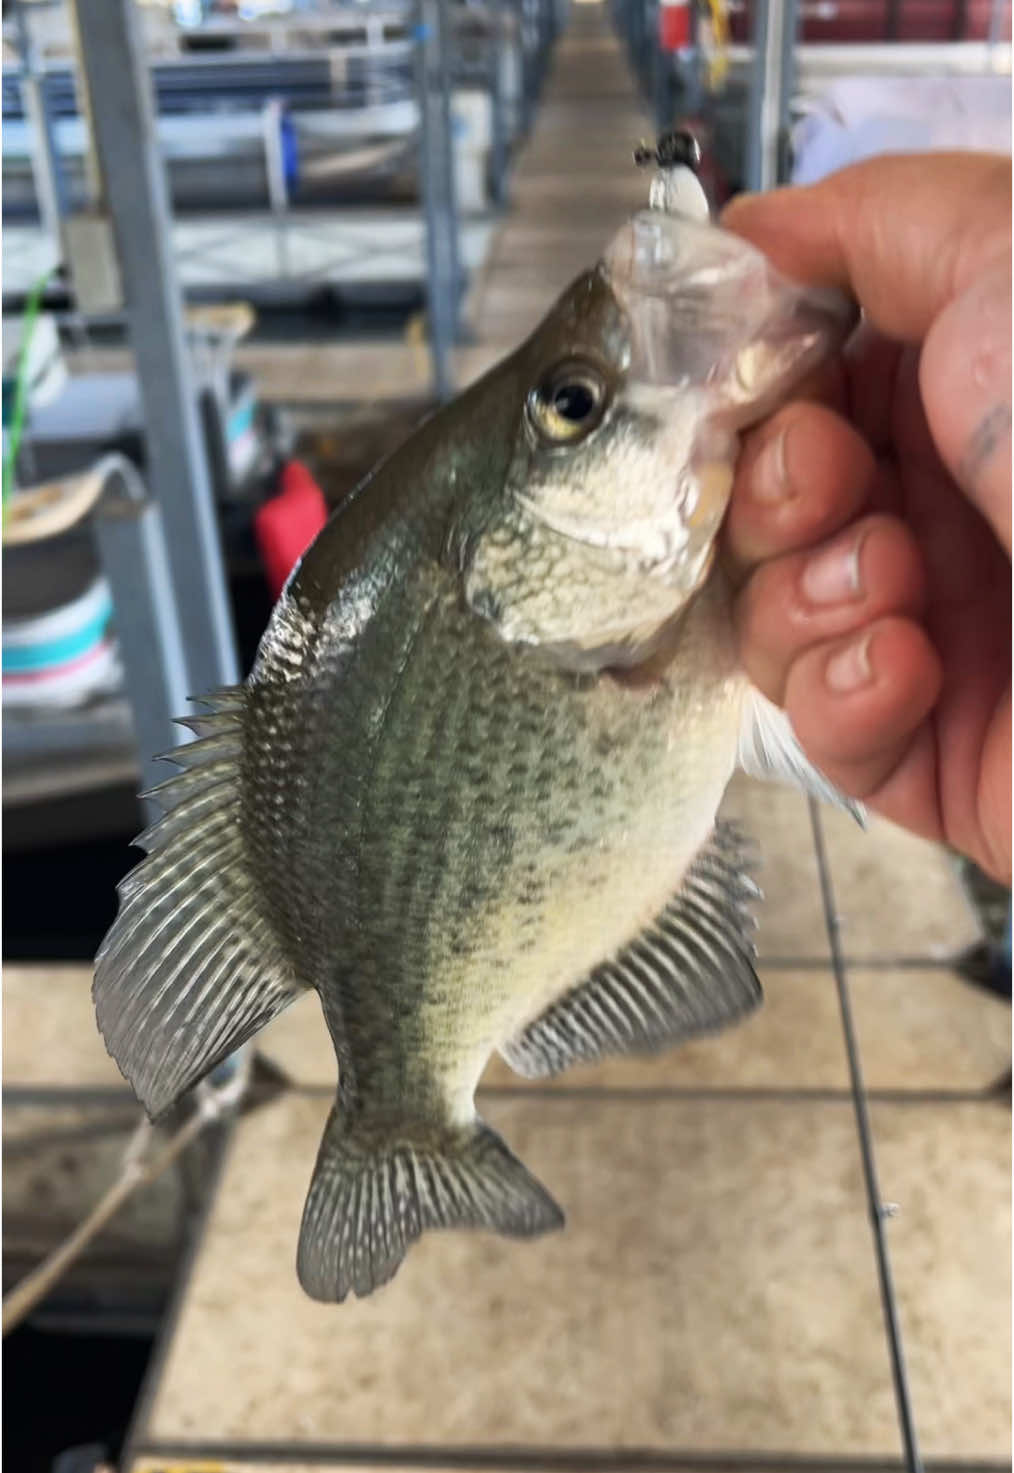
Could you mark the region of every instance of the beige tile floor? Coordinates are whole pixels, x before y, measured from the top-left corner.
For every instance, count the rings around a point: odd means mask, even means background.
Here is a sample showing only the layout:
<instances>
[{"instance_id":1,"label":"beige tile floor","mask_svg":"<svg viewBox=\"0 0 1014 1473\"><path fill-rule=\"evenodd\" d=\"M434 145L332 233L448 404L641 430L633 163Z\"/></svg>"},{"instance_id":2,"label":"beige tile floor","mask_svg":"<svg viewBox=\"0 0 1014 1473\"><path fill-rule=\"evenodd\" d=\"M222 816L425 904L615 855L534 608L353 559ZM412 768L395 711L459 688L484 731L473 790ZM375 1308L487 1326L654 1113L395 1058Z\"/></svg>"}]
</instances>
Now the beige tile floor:
<instances>
[{"instance_id":1,"label":"beige tile floor","mask_svg":"<svg viewBox=\"0 0 1014 1473\"><path fill-rule=\"evenodd\" d=\"M976 1455L1009 1459L1010 1415L1010 1297L1011 1237L1007 1207L1010 1191L1010 1100L953 1104L941 1109L875 1104L872 1111L883 1200L900 1205L888 1231L918 1430L928 1455L961 1459Z\"/></svg>"},{"instance_id":2,"label":"beige tile floor","mask_svg":"<svg viewBox=\"0 0 1014 1473\"><path fill-rule=\"evenodd\" d=\"M954 957L979 937L979 923L957 878L953 863L940 847L906 833L873 815L864 831L850 816L822 805L820 812L840 920L844 955L851 961L888 961L894 959L937 961ZM726 796L722 815L738 822L760 847L758 881L766 897L759 909L758 941L761 959L812 959L829 957L829 943L820 892L809 808L806 799L787 788L736 776Z\"/></svg>"},{"instance_id":3,"label":"beige tile floor","mask_svg":"<svg viewBox=\"0 0 1014 1473\"><path fill-rule=\"evenodd\" d=\"M825 811L821 815L841 920L843 950L852 961L899 957L945 959L954 955L955 948L972 944L979 934L979 926L961 887L955 884L955 865L940 847L911 835L882 820L871 819L868 834L841 812Z\"/></svg>"},{"instance_id":4,"label":"beige tile floor","mask_svg":"<svg viewBox=\"0 0 1014 1473\"><path fill-rule=\"evenodd\" d=\"M565 1232L531 1245L466 1234L429 1235L382 1294L337 1308L313 1304L300 1293L292 1267L299 1214L328 1101L289 1093L241 1123L143 1437L148 1445L265 1443L380 1446L622 1448L808 1456L884 1456L897 1451L897 1436L851 1112L845 1101L655 1099L586 1104L576 1099L495 1101L485 1113L566 1207ZM898 1257L899 1297L914 1341L913 1382L927 1455L1003 1458L1009 1445L1007 1310L1007 1121L991 1103L878 1105L878 1129L890 1144L888 1179L901 1209ZM227 1392L215 1365L230 1367Z\"/></svg>"},{"instance_id":5,"label":"beige tile floor","mask_svg":"<svg viewBox=\"0 0 1014 1473\"><path fill-rule=\"evenodd\" d=\"M812 1123L796 1106L651 1102L589 1112L578 1102L499 1101L486 1115L558 1197L570 1216L568 1232L527 1246L463 1234L432 1235L418 1246L388 1293L335 1310L305 1301L290 1272L299 1212L327 1102L289 1095L241 1125L149 1423L154 1440L271 1441L284 1405L284 1438L325 1443L723 1448L753 1445L787 1451L880 1450L892 1429L876 1312L876 1285L864 1238L854 1143L846 1105L822 1105L820 1140L833 1139L836 1150L815 1149ZM227 1361L243 1394L223 1399L211 1379L200 1346ZM834 1373L857 1394L851 1409L824 1395L822 1385ZM832 1300L844 1316L840 1342L828 1311ZM270 1187L254 1163L275 1159ZM806 1182L809 1210L800 1213L796 1192ZM771 1355L774 1322L782 1353Z\"/></svg>"},{"instance_id":6,"label":"beige tile floor","mask_svg":"<svg viewBox=\"0 0 1014 1473\"><path fill-rule=\"evenodd\" d=\"M2 987L3 1082L5 1090L35 1088L128 1089L112 1059L108 1056L97 1029L90 996L91 968L75 964L21 965L10 963L3 966Z\"/></svg>"}]
</instances>

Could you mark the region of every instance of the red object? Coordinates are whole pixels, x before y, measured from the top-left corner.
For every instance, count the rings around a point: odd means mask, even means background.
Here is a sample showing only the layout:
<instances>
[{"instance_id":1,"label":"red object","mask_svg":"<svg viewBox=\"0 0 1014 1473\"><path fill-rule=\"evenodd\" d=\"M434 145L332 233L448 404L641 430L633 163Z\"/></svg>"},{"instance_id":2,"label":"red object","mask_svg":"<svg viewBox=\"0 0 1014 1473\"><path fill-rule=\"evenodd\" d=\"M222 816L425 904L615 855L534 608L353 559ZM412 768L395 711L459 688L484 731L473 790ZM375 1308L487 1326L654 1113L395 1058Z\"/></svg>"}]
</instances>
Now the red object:
<instances>
[{"instance_id":1,"label":"red object","mask_svg":"<svg viewBox=\"0 0 1014 1473\"><path fill-rule=\"evenodd\" d=\"M985 41L989 33L993 0L900 0L896 7L898 41ZM870 43L891 39L889 35L890 0L801 0L801 40L805 42ZM740 0L730 8L730 28L733 42L750 44L753 25L753 0ZM1011 8L1009 0L1005 0L999 39L1008 42L1011 38Z\"/></svg>"},{"instance_id":2,"label":"red object","mask_svg":"<svg viewBox=\"0 0 1014 1473\"><path fill-rule=\"evenodd\" d=\"M293 569L327 520L327 506L322 492L307 468L299 461L290 461L283 468L279 477L279 493L259 507L254 520L255 534L272 597L277 599Z\"/></svg>"},{"instance_id":3,"label":"red object","mask_svg":"<svg viewBox=\"0 0 1014 1473\"><path fill-rule=\"evenodd\" d=\"M690 47L692 36L692 13L690 0L661 0L658 11L659 23L659 45L663 52L675 52Z\"/></svg>"}]
</instances>

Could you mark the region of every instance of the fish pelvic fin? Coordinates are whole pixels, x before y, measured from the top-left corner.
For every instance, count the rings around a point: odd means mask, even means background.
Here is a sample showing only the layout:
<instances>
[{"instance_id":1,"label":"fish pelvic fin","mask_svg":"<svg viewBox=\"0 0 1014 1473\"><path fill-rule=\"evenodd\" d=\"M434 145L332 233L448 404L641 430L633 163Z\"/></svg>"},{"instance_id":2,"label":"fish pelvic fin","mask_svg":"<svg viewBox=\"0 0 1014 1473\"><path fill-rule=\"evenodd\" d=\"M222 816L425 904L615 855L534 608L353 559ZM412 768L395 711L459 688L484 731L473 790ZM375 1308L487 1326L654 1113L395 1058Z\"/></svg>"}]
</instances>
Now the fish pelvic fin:
<instances>
[{"instance_id":1,"label":"fish pelvic fin","mask_svg":"<svg viewBox=\"0 0 1014 1473\"><path fill-rule=\"evenodd\" d=\"M443 1228L482 1229L513 1237L535 1237L563 1226L564 1214L546 1190L516 1158L499 1135L480 1120L432 1140L411 1139L411 1129L379 1131L347 1119L340 1105L334 1107L326 1126L303 1215L296 1266L301 1285L310 1297L325 1302L343 1302L350 1293L363 1298L394 1276L412 1243L428 1230Z\"/></svg>"},{"instance_id":2,"label":"fish pelvic fin","mask_svg":"<svg viewBox=\"0 0 1014 1473\"><path fill-rule=\"evenodd\" d=\"M211 713L183 721L200 738L166 755L183 770L143 795L156 798L165 814L135 841L148 855L119 885L119 912L97 955L92 993L98 1024L108 1050L152 1119L164 1113L178 1098L303 991L290 972L246 864L240 822L239 764L242 747L243 689L228 689L204 701Z\"/></svg>"},{"instance_id":3,"label":"fish pelvic fin","mask_svg":"<svg viewBox=\"0 0 1014 1473\"><path fill-rule=\"evenodd\" d=\"M808 795L848 812L862 828L866 828L866 811L863 805L841 793L810 761L799 744L786 713L751 686L744 707L739 739L738 764L748 775L789 785Z\"/></svg>"}]
</instances>

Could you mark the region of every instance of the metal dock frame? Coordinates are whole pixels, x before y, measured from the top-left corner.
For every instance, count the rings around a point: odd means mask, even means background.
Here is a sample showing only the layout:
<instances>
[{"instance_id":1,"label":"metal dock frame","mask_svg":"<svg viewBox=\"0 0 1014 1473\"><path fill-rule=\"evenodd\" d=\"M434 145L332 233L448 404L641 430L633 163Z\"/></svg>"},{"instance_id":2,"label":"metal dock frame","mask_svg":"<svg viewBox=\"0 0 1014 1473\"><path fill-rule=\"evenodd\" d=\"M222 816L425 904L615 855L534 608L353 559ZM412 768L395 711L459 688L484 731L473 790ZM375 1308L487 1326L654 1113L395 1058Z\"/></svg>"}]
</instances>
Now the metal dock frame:
<instances>
[{"instance_id":1,"label":"metal dock frame","mask_svg":"<svg viewBox=\"0 0 1014 1473\"><path fill-rule=\"evenodd\" d=\"M197 403L184 338L181 296L172 251L164 169L157 147L149 76L133 0L75 0L81 60L104 198L113 227L126 312L143 405L148 458L148 478L165 524L174 598L180 621L193 696L237 682L238 666L210 474L201 435Z\"/></svg>"},{"instance_id":2,"label":"metal dock frame","mask_svg":"<svg viewBox=\"0 0 1014 1473\"><path fill-rule=\"evenodd\" d=\"M452 350L457 337L461 288L457 210L451 130L447 0L419 0L416 25L418 90L421 120L420 143L420 168L426 225L427 288L434 393L443 402L453 393Z\"/></svg>"}]
</instances>

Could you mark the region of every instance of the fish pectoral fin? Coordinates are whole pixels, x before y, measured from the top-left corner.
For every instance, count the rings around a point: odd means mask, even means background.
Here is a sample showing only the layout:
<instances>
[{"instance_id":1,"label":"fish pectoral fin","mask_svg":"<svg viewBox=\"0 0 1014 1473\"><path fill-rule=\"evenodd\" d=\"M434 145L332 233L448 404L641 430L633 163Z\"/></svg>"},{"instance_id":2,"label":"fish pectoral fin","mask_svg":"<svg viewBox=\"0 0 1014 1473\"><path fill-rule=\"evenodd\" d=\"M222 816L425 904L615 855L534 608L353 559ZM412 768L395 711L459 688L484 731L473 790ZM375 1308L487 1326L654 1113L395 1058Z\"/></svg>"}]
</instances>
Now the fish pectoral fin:
<instances>
[{"instance_id":1,"label":"fish pectoral fin","mask_svg":"<svg viewBox=\"0 0 1014 1473\"><path fill-rule=\"evenodd\" d=\"M165 815L135 841L148 855L119 885L119 912L98 953L92 990L98 1024L107 1048L151 1117L156 1117L304 990L290 974L246 868L239 824L238 764L241 752L243 691L229 690L206 702L214 712L186 722L202 739L175 749L170 757L184 770L152 790Z\"/></svg>"},{"instance_id":2,"label":"fish pectoral fin","mask_svg":"<svg viewBox=\"0 0 1014 1473\"><path fill-rule=\"evenodd\" d=\"M348 1124L340 1106L334 1106L325 1129L302 1220L297 1266L300 1283L313 1299L341 1303L351 1292L362 1298L392 1278L410 1246L426 1230L442 1228L485 1229L509 1236L533 1237L561 1227L564 1220L559 1206L509 1149L499 1135L479 1120L430 1142L411 1139L411 1123L403 1134L374 1134L362 1123Z\"/></svg>"},{"instance_id":3,"label":"fish pectoral fin","mask_svg":"<svg viewBox=\"0 0 1014 1473\"><path fill-rule=\"evenodd\" d=\"M763 995L753 966L755 921L749 905L761 894L749 874L744 842L733 825L720 824L688 869L679 893L641 934L499 1049L514 1072L529 1078L549 1077L576 1063L589 1063L607 1055L653 1053L735 1022L758 1007Z\"/></svg>"},{"instance_id":4,"label":"fish pectoral fin","mask_svg":"<svg viewBox=\"0 0 1014 1473\"><path fill-rule=\"evenodd\" d=\"M866 810L861 804L841 793L810 761L799 744L786 713L751 686L744 707L739 739L738 764L748 775L789 785L811 796L847 811L863 828L866 824Z\"/></svg>"}]
</instances>

